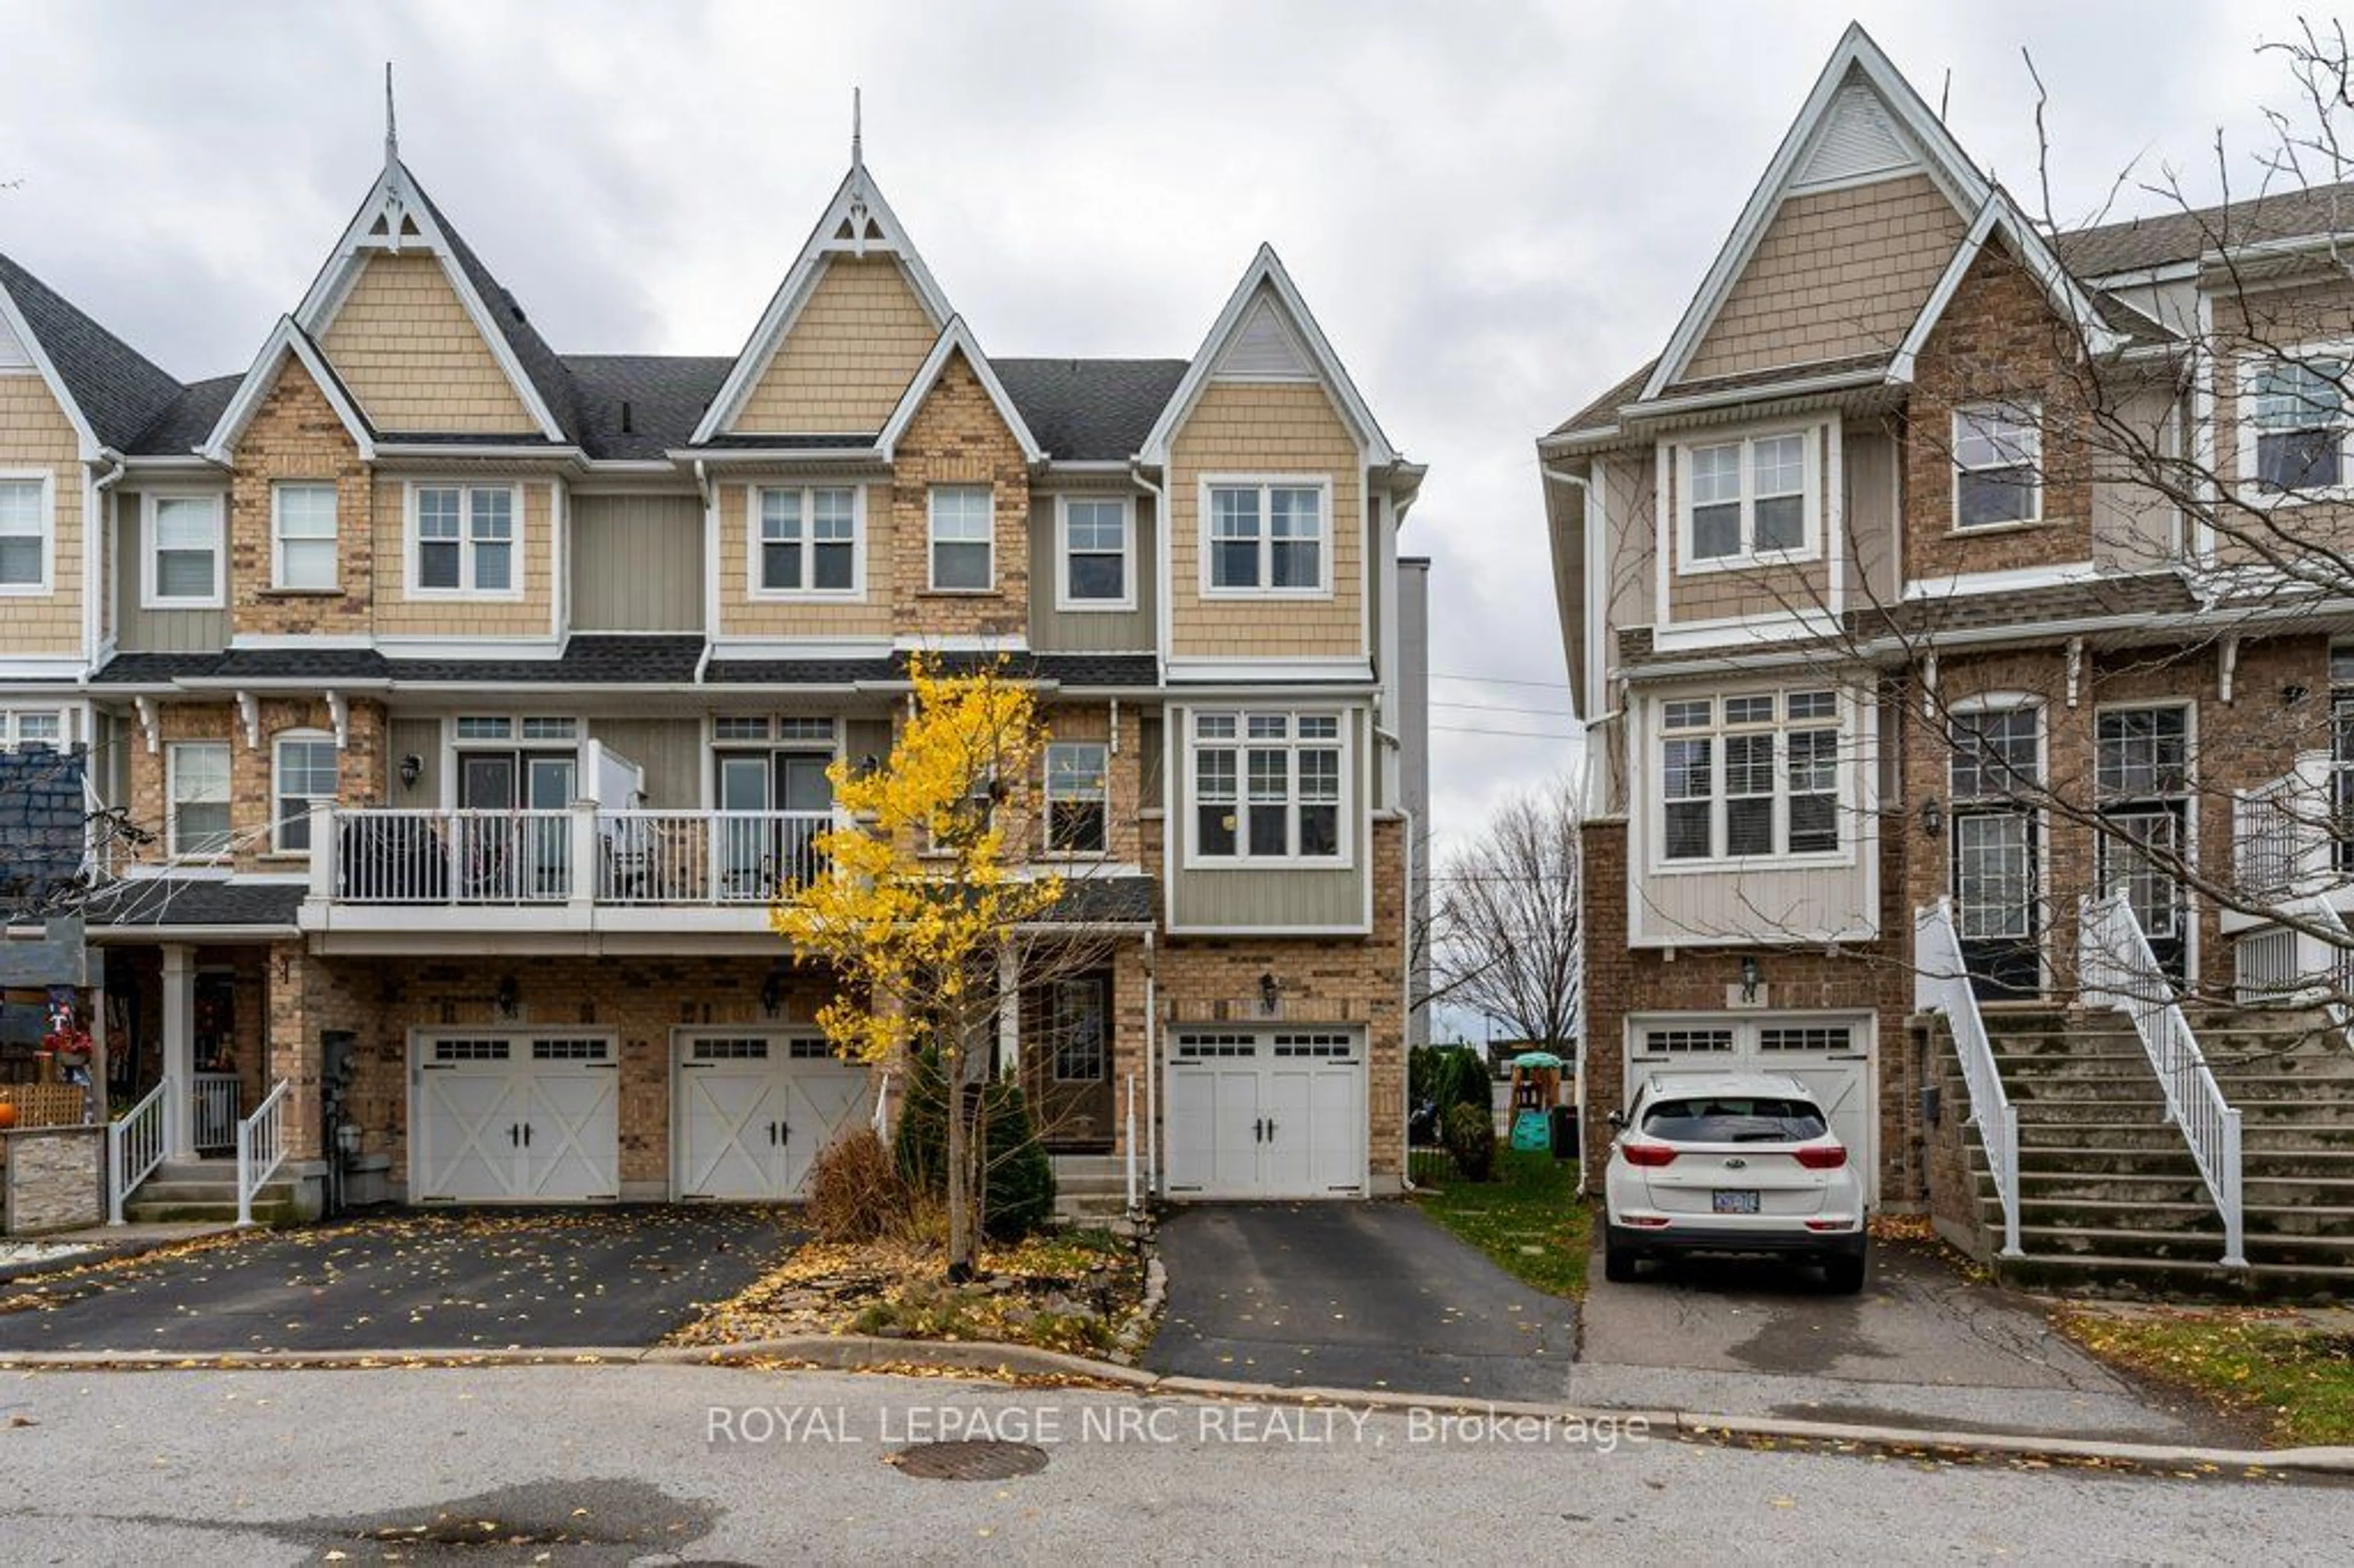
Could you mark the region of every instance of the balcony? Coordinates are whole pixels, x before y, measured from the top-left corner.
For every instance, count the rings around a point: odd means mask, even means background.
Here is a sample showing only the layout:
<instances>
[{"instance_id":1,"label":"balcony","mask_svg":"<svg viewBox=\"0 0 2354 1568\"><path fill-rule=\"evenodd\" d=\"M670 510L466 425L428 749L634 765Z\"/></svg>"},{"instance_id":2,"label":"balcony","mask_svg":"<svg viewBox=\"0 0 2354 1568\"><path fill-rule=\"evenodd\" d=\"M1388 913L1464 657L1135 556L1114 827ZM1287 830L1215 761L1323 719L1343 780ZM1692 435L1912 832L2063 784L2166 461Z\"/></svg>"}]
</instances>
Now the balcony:
<instances>
[{"instance_id":1,"label":"balcony","mask_svg":"<svg viewBox=\"0 0 2354 1568\"><path fill-rule=\"evenodd\" d=\"M326 948L354 948L379 937L411 950L429 936L461 946L478 935L543 938L546 950L598 949L611 937L643 950L663 934L739 934L772 947L766 912L778 896L824 874L826 863L816 841L838 823L831 811L734 811L609 810L587 801L556 810L345 809L321 802L312 815L310 886L300 921Z\"/></svg>"}]
</instances>

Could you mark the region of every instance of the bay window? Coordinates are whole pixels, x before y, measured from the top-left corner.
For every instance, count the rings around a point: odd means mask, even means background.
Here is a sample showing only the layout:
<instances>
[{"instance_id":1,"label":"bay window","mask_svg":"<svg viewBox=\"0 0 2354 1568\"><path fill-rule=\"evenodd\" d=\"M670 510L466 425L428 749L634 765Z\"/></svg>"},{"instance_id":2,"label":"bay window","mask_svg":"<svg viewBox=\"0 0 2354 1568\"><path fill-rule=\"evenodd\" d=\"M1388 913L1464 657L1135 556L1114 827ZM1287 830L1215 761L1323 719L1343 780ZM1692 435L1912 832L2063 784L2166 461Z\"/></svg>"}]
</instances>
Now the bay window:
<instances>
[{"instance_id":1,"label":"bay window","mask_svg":"<svg viewBox=\"0 0 2354 1568\"><path fill-rule=\"evenodd\" d=\"M1246 862L1340 862L1345 857L1341 829L1345 747L1337 714L1252 711L1196 713L1192 728L1193 798L1193 851L1196 859Z\"/></svg>"},{"instance_id":2,"label":"bay window","mask_svg":"<svg viewBox=\"0 0 2354 1568\"><path fill-rule=\"evenodd\" d=\"M1840 847L1838 802L1840 726L1838 694L1826 690L1666 700L1659 705L1662 815L1660 854L1670 862L1835 853Z\"/></svg>"}]
</instances>

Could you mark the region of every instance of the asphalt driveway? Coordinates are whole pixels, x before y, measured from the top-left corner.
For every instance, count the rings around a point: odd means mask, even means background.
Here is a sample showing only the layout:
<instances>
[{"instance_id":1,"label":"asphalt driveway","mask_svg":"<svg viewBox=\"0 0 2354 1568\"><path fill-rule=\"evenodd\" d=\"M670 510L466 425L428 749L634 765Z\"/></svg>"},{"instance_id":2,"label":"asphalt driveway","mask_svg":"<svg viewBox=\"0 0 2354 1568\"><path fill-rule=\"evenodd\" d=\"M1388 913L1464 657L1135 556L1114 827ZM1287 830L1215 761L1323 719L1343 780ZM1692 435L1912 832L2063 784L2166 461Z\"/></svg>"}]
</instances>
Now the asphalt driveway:
<instances>
[{"instance_id":1,"label":"asphalt driveway","mask_svg":"<svg viewBox=\"0 0 2354 1568\"><path fill-rule=\"evenodd\" d=\"M1390 1390L1503 1400L1560 1400L1569 1386L1576 1329L1573 1304L1520 1284L1410 1205L1394 1202L1200 1205L1178 1212L1161 1226L1159 1240L1170 1283L1163 1322L1143 1361L1155 1372L1270 1384Z\"/></svg>"},{"instance_id":2,"label":"asphalt driveway","mask_svg":"<svg viewBox=\"0 0 2354 1568\"><path fill-rule=\"evenodd\" d=\"M793 1245L797 1234L777 1212L737 1207L631 1207L408 1213L277 1233L14 1280L0 1286L0 1351L451 1350L651 1345L689 1319L698 1305L737 1294Z\"/></svg>"},{"instance_id":3,"label":"asphalt driveway","mask_svg":"<svg viewBox=\"0 0 2354 1568\"><path fill-rule=\"evenodd\" d=\"M1967 1277L1926 1242L1876 1241L1865 1289L1856 1297L1828 1294L1816 1274L1771 1260L1696 1258L1645 1269L1632 1284L1610 1284L1596 1258L1583 1310L1584 1339L1572 1392L1578 1404L1999 1433L2052 1434L2137 1441L2219 1441L2226 1436L2202 1413L2145 1389L2105 1366L2052 1330L2038 1304Z\"/></svg>"}]
</instances>

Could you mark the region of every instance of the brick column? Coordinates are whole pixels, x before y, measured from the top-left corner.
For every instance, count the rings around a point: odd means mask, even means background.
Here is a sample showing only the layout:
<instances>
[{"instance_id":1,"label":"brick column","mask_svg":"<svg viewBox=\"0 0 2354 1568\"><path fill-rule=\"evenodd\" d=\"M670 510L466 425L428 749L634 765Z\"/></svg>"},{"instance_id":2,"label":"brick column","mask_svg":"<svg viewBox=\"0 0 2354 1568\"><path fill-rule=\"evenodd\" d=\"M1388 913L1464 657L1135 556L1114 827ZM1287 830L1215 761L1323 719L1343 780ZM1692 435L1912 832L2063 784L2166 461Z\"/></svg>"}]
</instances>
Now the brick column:
<instances>
[{"instance_id":1,"label":"brick column","mask_svg":"<svg viewBox=\"0 0 2354 1568\"><path fill-rule=\"evenodd\" d=\"M268 1009L268 1089L282 1078L290 1084L283 1114L288 1159L300 1161L323 1158L320 1095L322 1059L319 1034L323 1024L324 973L313 974L313 962L299 939L272 944L269 950L267 981Z\"/></svg>"}]
</instances>

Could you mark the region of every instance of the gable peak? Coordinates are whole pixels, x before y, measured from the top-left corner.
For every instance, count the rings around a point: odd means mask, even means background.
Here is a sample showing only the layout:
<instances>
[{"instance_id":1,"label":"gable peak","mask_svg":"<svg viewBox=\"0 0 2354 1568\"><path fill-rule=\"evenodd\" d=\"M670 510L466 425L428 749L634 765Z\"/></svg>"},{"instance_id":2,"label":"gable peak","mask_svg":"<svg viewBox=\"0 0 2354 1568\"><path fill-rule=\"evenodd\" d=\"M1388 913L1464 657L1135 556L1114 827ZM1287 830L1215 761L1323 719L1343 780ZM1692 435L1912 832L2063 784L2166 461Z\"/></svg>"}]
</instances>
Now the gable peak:
<instances>
[{"instance_id":1,"label":"gable peak","mask_svg":"<svg viewBox=\"0 0 2354 1568\"><path fill-rule=\"evenodd\" d=\"M1893 177L1922 167L1919 155L1878 90L1859 72L1851 71L1835 94L1799 160L1789 187L1794 192L1874 178Z\"/></svg>"}]
</instances>

